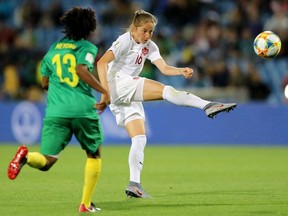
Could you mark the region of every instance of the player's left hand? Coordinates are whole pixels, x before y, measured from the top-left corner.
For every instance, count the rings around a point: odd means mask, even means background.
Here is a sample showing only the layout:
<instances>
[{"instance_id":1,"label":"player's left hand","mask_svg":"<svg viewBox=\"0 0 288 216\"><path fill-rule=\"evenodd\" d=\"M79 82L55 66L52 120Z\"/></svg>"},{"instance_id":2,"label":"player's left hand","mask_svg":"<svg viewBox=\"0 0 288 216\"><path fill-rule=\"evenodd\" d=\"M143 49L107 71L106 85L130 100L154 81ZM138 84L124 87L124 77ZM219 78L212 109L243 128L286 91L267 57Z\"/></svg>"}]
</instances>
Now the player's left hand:
<instances>
[{"instance_id":1,"label":"player's left hand","mask_svg":"<svg viewBox=\"0 0 288 216\"><path fill-rule=\"evenodd\" d=\"M185 68L181 68L181 74L186 78L191 78L193 75L193 69L186 67Z\"/></svg>"}]
</instances>

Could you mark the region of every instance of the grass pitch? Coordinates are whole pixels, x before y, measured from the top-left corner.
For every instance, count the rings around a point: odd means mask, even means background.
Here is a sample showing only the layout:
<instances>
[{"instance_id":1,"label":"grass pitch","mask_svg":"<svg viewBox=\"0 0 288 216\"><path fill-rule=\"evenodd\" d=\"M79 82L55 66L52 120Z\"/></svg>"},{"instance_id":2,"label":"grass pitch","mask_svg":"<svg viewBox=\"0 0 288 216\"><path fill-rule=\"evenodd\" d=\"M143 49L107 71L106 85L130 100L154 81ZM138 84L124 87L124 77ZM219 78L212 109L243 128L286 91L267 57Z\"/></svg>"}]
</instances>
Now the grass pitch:
<instances>
[{"instance_id":1,"label":"grass pitch","mask_svg":"<svg viewBox=\"0 0 288 216\"><path fill-rule=\"evenodd\" d=\"M109 215L143 215L147 216L172 215L215 215L220 216L225 215L229 216L258 215L288 215L288 147L234 147L166 146L148 146L145 151L145 164L142 174L142 184L145 190L152 195L153 199L132 199L125 196L124 191L129 179L127 157L130 146L103 146L102 153L102 174L92 200L103 210L95 214L104 216ZM81 197L85 159L85 155L79 146L70 145L62 154L55 166L48 172L42 172L25 166L16 180L12 181L7 178L7 167L18 146L1 144L0 149L0 193L1 199L0 216L40 216L65 216L82 215L77 212ZM38 151L39 146L29 146L29 151Z\"/></svg>"}]
</instances>

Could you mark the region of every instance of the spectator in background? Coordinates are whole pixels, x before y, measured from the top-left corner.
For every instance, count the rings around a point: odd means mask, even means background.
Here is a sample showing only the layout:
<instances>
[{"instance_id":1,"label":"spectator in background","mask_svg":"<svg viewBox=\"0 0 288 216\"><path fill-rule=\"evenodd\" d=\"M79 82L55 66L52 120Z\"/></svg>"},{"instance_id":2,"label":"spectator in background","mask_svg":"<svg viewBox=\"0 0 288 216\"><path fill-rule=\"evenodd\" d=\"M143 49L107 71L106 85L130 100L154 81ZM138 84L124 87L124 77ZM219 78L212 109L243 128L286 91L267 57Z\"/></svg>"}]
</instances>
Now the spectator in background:
<instances>
[{"instance_id":1,"label":"spectator in background","mask_svg":"<svg viewBox=\"0 0 288 216\"><path fill-rule=\"evenodd\" d=\"M231 87L244 88L246 84L246 77L237 64L233 64L230 68L229 86Z\"/></svg>"},{"instance_id":2,"label":"spectator in background","mask_svg":"<svg viewBox=\"0 0 288 216\"><path fill-rule=\"evenodd\" d=\"M272 16L264 22L264 29L267 30L278 32L284 31L288 29L288 24L287 9L288 8L284 7L284 1L282 0L272 0L270 4L272 12Z\"/></svg>"},{"instance_id":3,"label":"spectator in background","mask_svg":"<svg viewBox=\"0 0 288 216\"><path fill-rule=\"evenodd\" d=\"M102 15L102 20L103 24L113 26L123 26L127 24L131 18L131 15L130 15L134 9L133 6L129 0L110 0L110 7L107 7L107 10L104 11Z\"/></svg>"},{"instance_id":4,"label":"spectator in background","mask_svg":"<svg viewBox=\"0 0 288 216\"><path fill-rule=\"evenodd\" d=\"M9 49L13 48L14 42L16 39L18 34L16 29L10 26L5 22L1 20L0 21L0 54L5 55L9 50Z\"/></svg>"},{"instance_id":5,"label":"spectator in background","mask_svg":"<svg viewBox=\"0 0 288 216\"><path fill-rule=\"evenodd\" d=\"M174 26L172 27L180 28L184 27L186 24L190 23L194 23L198 21L200 11L199 10L199 6L200 2L199 1L181 0L168 0L168 3L166 7L163 12L163 16L165 20L168 24Z\"/></svg>"},{"instance_id":6,"label":"spectator in background","mask_svg":"<svg viewBox=\"0 0 288 216\"><path fill-rule=\"evenodd\" d=\"M287 46L284 45L288 43L288 5L287 1L279 0L272 0L270 4L270 9L271 7L272 14L269 18L265 19L264 26L264 30L269 30L274 32L280 36L283 45L279 54L278 53L278 57L287 57L288 55L288 51Z\"/></svg>"},{"instance_id":7,"label":"spectator in background","mask_svg":"<svg viewBox=\"0 0 288 216\"><path fill-rule=\"evenodd\" d=\"M210 68L210 74L213 86L216 87L226 87L229 85L230 73L225 63L222 59L218 59L220 60L214 62Z\"/></svg>"},{"instance_id":8,"label":"spectator in background","mask_svg":"<svg viewBox=\"0 0 288 216\"><path fill-rule=\"evenodd\" d=\"M4 72L4 76L3 93L5 94L4 97L11 99L15 99L19 98L20 79L16 68L13 64L9 64L5 66L3 70Z\"/></svg>"},{"instance_id":9,"label":"spectator in background","mask_svg":"<svg viewBox=\"0 0 288 216\"><path fill-rule=\"evenodd\" d=\"M155 12L161 23L161 29L155 29L155 40L159 46L160 50L170 64L179 66L183 60L182 53L186 53L186 49L190 49L194 59L189 66L203 69L203 77L212 78L208 72L214 69L209 68L217 58L224 63L230 69L232 64L246 65L250 59L255 60L254 65L263 64L259 73L267 73L269 67L267 62L260 62L252 48L254 37L264 30L272 30L280 36L283 46L277 58L271 60L275 66L276 74L281 74L280 81L282 76L288 73L287 59L288 55L288 49L284 44L288 44L288 29L287 20L288 2L284 0L259 0L192 1L188 0L147 0L143 1L137 0L118 0L100 1L83 0L78 2L59 0L27 0L23 1L17 0L0 2L0 59L7 58L13 61L20 79L21 92L28 91L30 87L35 85L35 67L30 65L38 63L32 59L35 53L42 55L52 42L57 39L59 35L57 19L65 7L69 7L73 4L92 5L99 10L98 14L101 25L101 33L97 34L93 43L98 46L100 55L115 40L115 36L124 28L130 19L130 14L140 5L150 12ZM187 82L183 79L167 79L157 75L156 80L181 88L193 86L193 82ZM0 86L4 83L3 69L0 73ZM273 89L282 87L280 82L273 82ZM25 99L25 93L21 93L18 99ZM0 60L0 68L3 68L2 64ZM274 90L272 96L276 96ZM26 66L28 61L30 66Z\"/></svg>"},{"instance_id":10,"label":"spectator in background","mask_svg":"<svg viewBox=\"0 0 288 216\"><path fill-rule=\"evenodd\" d=\"M39 23L40 20L43 13L43 11L41 7L39 2L36 0L26 0L28 1L23 1L23 4L19 4L18 7L19 8L16 8L14 16L15 16L15 23L18 28L21 29L25 28L29 26L32 28L36 28Z\"/></svg>"},{"instance_id":11,"label":"spectator in background","mask_svg":"<svg viewBox=\"0 0 288 216\"><path fill-rule=\"evenodd\" d=\"M266 101L268 98L271 92L271 91L268 85L264 82L263 82L261 78L258 70L251 64L248 65L248 70L247 85L249 96L251 100L256 101Z\"/></svg>"},{"instance_id":12,"label":"spectator in background","mask_svg":"<svg viewBox=\"0 0 288 216\"><path fill-rule=\"evenodd\" d=\"M48 15L52 22L55 27L59 27L61 25L60 20L59 22L61 16L63 15L64 11L62 4L60 0L53 0L49 6L47 10Z\"/></svg>"},{"instance_id":13,"label":"spectator in background","mask_svg":"<svg viewBox=\"0 0 288 216\"><path fill-rule=\"evenodd\" d=\"M198 68L197 68L196 72L193 76L190 82L192 84L188 85L196 88L208 88L206 87L211 88L213 86L210 76L207 76L203 70L204 69ZM189 82L189 80L186 81Z\"/></svg>"}]
</instances>

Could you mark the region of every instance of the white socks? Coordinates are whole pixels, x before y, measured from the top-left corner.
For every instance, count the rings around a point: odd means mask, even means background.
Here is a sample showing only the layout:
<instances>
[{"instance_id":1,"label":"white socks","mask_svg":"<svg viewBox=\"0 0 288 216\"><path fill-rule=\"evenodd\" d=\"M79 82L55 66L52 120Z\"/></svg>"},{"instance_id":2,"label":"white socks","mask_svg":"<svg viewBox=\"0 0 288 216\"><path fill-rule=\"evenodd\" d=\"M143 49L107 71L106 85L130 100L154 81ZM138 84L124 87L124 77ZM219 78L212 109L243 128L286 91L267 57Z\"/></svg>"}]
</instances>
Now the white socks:
<instances>
[{"instance_id":1,"label":"white socks","mask_svg":"<svg viewBox=\"0 0 288 216\"><path fill-rule=\"evenodd\" d=\"M194 107L202 109L211 101L202 100L200 97L196 96L191 93L183 91L179 91L170 86L165 86L163 92L163 98L168 101L174 104L184 106Z\"/></svg>"},{"instance_id":2,"label":"white socks","mask_svg":"<svg viewBox=\"0 0 288 216\"><path fill-rule=\"evenodd\" d=\"M130 181L137 182L135 183L140 183L140 176L142 169L144 161L144 149L146 145L147 139L146 140L146 135L139 135L132 138L132 143L130 148L129 159L130 177Z\"/></svg>"},{"instance_id":3,"label":"white socks","mask_svg":"<svg viewBox=\"0 0 288 216\"><path fill-rule=\"evenodd\" d=\"M128 158L130 173L130 181L138 183L140 183L140 177L144 161L144 150L147 142L146 135L140 135L136 136L131 139L132 143L130 148L129 159ZM207 101L200 98L190 93L183 91L179 91L170 86L165 86L163 92L163 98L168 101L174 104L184 106L194 107L202 109L208 104L211 102Z\"/></svg>"}]
</instances>

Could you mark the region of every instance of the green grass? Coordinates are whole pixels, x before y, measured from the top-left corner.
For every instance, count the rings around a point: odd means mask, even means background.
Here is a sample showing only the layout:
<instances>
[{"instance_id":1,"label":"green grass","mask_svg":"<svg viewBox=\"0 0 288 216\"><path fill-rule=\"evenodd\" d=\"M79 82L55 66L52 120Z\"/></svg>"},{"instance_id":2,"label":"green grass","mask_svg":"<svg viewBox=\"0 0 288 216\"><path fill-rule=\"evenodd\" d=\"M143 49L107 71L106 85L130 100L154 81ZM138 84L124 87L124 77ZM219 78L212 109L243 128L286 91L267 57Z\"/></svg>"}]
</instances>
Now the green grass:
<instances>
[{"instance_id":1,"label":"green grass","mask_svg":"<svg viewBox=\"0 0 288 216\"><path fill-rule=\"evenodd\" d=\"M150 199L132 199L125 196L124 191L129 179L127 159L129 146L103 146L102 152L103 164L101 177L92 200L103 210L97 215L138 215L152 216L167 215L215 215L220 216L225 215L229 216L258 215L288 215L288 147L224 147L176 146L172 147L166 146L147 146L145 152L145 164L142 174L142 186L154 197ZM53 168L48 172L42 172L25 166L16 180L12 181L6 176L7 166L17 148L17 145L0 145L0 216L37 216L41 215L48 216L66 216L82 215L76 212L81 198L85 155L79 146L70 146L62 153L60 158ZM40 146L30 146L30 151L38 150Z\"/></svg>"}]
</instances>

